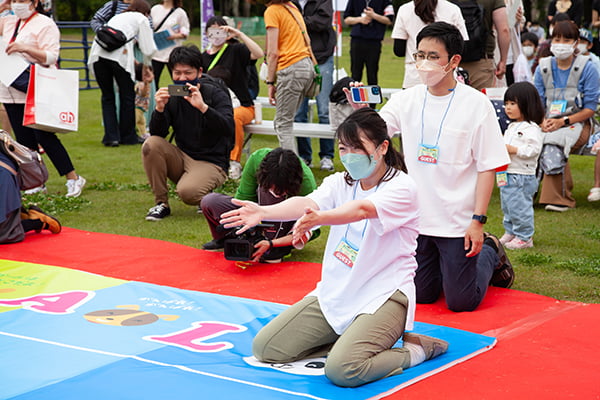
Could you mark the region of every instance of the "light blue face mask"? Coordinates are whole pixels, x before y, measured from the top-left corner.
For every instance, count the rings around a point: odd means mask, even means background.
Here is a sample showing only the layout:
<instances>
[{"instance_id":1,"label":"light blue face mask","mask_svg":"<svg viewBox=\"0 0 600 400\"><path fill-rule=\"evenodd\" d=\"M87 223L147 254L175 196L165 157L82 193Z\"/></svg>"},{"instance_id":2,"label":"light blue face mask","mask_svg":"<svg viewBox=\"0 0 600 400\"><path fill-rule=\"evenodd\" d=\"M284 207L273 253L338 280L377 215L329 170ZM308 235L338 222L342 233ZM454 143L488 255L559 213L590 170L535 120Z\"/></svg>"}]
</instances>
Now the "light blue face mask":
<instances>
[{"instance_id":1,"label":"light blue face mask","mask_svg":"<svg viewBox=\"0 0 600 400\"><path fill-rule=\"evenodd\" d=\"M376 167L377 162L374 158L374 154L370 155L352 153L348 153L341 156L340 159L345 168L350 175L354 180L358 180L366 178L371 175Z\"/></svg>"}]
</instances>

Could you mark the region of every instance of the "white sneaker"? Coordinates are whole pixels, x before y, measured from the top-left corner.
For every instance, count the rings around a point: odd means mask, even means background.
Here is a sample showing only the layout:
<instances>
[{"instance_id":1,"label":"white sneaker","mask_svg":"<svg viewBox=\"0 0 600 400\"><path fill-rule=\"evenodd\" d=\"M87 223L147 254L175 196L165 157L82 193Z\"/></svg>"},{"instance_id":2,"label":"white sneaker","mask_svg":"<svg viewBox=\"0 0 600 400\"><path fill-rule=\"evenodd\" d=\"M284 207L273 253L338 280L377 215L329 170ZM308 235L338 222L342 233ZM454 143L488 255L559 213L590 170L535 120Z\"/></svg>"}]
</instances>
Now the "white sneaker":
<instances>
[{"instance_id":1,"label":"white sneaker","mask_svg":"<svg viewBox=\"0 0 600 400\"><path fill-rule=\"evenodd\" d=\"M23 192L25 195L29 195L42 192L43 193L47 193L47 189L45 185L40 185L42 186L35 187L31 189L26 190Z\"/></svg>"},{"instance_id":2,"label":"white sneaker","mask_svg":"<svg viewBox=\"0 0 600 400\"><path fill-rule=\"evenodd\" d=\"M323 170L330 171L334 171L334 165L332 159L328 157L323 157L320 161L320 169Z\"/></svg>"},{"instance_id":3,"label":"white sneaker","mask_svg":"<svg viewBox=\"0 0 600 400\"><path fill-rule=\"evenodd\" d=\"M565 212L569 210L570 208L567 206L557 205L551 204L549 204L545 206L545 210L548 211L561 212Z\"/></svg>"},{"instance_id":4,"label":"white sneaker","mask_svg":"<svg viewBox=\"0 0 600 400\"><path fill-rule=\"evenodd\" d=\"M532 238L528 239L530 240L524 241L516 237L514 239L509 242L505 244L505 247L512 250L529 248L533 247L533 240Z\"/></svg>"},{"instance_id":5,"label":"white sneaker","mask_svg":"<svg viewBox=\"0 0 600 400\"><path fill-rule=\"evenodd\" d=\"M239 161L230 160L230 165L228 173L229 178L232 179L236 179L234 180L240 179L242 172L242 167Z\"/></svg>"},{"instance_id":6,"label":"white sneaker","mask_svg":"<svg viewBox=\"0 0 600 400\"><path fill-rule=\"evenodd\" d=\"M504 245L509 242L513 240L515 237L516 236L508 233L504 233L502 237L499 240L502 245Z\"/></svg>"},{"instance_id":7,"label":"white sneaker","mask_svg":"<svg viewBox=\"0 0 600 400\"><path fill-rule=\"evenodd\" d=\"M590 202L600 201L600 187L594 187L590 189L590 192L588 196L587 195L587 200Z\"/></svg>"},{"instance_id":8,"label":"white sneaker","mask_svg":"<svg viewBox=\"0 0 600 400\"><path fill-rule=\"evenodd\" d=\"M67 192L66 197L77 197L81 194L82 190L86 183L86 179L81 176L80 177L79 174L77 179L68 179L66 184L67 188Z\"/></svg>"}]
</instances>

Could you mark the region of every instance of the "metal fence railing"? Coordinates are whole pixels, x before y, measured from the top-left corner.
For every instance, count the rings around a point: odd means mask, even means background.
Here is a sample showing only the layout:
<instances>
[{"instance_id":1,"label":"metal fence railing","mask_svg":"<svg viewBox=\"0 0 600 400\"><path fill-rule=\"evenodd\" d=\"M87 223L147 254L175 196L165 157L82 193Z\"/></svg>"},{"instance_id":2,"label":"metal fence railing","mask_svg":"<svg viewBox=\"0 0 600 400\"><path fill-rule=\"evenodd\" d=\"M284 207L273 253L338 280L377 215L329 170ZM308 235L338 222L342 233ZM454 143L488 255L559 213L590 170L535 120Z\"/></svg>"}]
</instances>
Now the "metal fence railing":
<instances>
[{"instance_id":1,"label":"metal fence railing","mask_svg":"<svg viewBox=\"0 0 600 400\"><path fill-rule=\"evenodd\" d=\"M88 39L88 34L90 27L90 23L87 21L60 21L56 23L60 29L79 30L81 31L81 39L61 39L61 50L81 50L82 58L65 58L61 57L59 60L59 66L64 69L77 70L83 71L83 76L80 75L80 89L86 90L89 89L96 89L95 81L91 76L88 64L89 51L91 47L91 40ZM63 66L60 64L64 62L72 63L75 65Z\"/></svg>"}]
</instances>

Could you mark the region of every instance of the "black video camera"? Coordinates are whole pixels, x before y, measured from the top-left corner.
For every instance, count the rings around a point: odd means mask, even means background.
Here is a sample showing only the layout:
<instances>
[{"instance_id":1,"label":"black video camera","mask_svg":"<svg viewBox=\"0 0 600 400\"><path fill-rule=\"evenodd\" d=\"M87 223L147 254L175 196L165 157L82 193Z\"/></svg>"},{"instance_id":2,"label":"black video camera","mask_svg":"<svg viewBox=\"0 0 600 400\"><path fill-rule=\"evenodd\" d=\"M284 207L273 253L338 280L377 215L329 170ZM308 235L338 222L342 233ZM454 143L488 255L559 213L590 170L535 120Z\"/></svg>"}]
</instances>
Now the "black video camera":
<instances>
[{"instance_id":1,"label":"black video camera","mask_svg":"<svg viewBox=\"0 0 600 400\"><path fill-rule=\"evenodd\" d=\"M268 240L264 233L264 229L274 227L274 224L259 224L238 235L234 233L239 229L239 227L230 229L226 236L224 243L224 255L225 259L235 261L247 261L251 259L255 250L254 245L262 240ZM221 229L225 229L220 224Z\"/></svg>"}]
</instances>

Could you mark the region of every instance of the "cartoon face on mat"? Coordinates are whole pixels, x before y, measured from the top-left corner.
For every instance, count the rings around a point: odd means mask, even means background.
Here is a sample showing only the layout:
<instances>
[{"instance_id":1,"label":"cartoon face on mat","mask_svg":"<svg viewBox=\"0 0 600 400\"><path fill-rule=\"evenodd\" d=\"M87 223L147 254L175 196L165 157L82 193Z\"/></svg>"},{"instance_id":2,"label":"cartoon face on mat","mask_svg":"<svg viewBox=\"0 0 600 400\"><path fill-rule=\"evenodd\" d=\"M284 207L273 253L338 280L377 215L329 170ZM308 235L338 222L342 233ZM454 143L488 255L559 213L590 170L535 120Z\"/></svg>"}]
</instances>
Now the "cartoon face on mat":
<instances>
[{"instance_id":1,"label":"cartoon face on mat","mask_svg":"<svg viewBox=\"0 0 600 400\"><path fill-rule=\"evenodd\" d=\"M288 363L266 363L258 361L253 355L249 357L244 357L244 361L248 364L255 367L268 368L283 372L297 375L312 376L317 376L324 375L324 370L326 358L325 357L305 359Z\"/></svg>"},{"instance_id":2,"label":"cartoon face on mat","mask_svg":"<svg viewBox=\"0 0 600 400\"><path fill-rule=\"evenodd\" d=\"M84 315L84 318L90 322L107 325L120 326L137 326L150 324L160 319L168 321L174 321L180 317L176 315L157 315L149 312L139 311L139 306L135 305L122 305L117 307L118 309L101 310L88 313Z\"/></svg>"}]
</instances>

